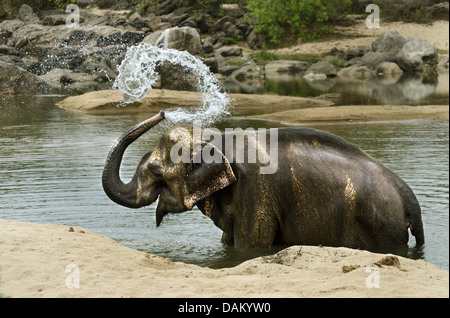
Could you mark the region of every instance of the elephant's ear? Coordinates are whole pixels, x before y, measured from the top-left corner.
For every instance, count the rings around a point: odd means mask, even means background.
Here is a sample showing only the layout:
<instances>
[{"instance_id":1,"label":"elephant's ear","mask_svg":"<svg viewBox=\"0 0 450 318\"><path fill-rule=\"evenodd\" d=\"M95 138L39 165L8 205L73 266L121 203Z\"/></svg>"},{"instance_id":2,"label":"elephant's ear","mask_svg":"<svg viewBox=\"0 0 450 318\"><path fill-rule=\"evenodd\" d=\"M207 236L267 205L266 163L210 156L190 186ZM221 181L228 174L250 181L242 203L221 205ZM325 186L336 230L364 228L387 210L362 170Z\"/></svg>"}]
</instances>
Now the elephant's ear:
<instances>
[{"instance_id":1,"label":"elephant's ear","mask_svg":"<svg viewBox=\"0 0 450 318\"><path fill-rule=\"evenodd\" d=\"M190 210L199 201L222 189L236 181L236 178L228 160L219 149L211 144L207 145L213 148L216 153L216 158L221 157L221 160L215 160L214 162L208 163L204 162L202 158L202 163L194 163L191 172L187 175L186 179L187 193L184 199L185 206Z\"/></svg>"}]
</instances>

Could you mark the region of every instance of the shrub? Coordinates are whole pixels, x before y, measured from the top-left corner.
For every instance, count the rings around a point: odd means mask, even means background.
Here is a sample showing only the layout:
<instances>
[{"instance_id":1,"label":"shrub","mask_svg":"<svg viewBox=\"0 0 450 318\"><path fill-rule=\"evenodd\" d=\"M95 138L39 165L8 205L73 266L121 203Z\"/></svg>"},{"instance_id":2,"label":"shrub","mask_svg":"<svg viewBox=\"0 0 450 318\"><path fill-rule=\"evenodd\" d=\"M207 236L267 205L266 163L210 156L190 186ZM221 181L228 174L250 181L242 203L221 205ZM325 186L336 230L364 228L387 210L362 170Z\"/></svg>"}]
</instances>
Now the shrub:
<instances>
[{"instance_id":1,"label":"shrub","mask_svg":"<svg viewBox=\"0 0 450 318\"><path fill-rule=\"evenodd\" d=\"M278 45L287 32L295 35L305 40L313 40L324 34L328 33L332 28L324 22L331 21L335 21L345 14L348 9L351 5L351 0L332 0L332 1L318 0L248 0L247 3L257 32L261 32L265 34L269 42Z\"/></svg>"}]
</instances>

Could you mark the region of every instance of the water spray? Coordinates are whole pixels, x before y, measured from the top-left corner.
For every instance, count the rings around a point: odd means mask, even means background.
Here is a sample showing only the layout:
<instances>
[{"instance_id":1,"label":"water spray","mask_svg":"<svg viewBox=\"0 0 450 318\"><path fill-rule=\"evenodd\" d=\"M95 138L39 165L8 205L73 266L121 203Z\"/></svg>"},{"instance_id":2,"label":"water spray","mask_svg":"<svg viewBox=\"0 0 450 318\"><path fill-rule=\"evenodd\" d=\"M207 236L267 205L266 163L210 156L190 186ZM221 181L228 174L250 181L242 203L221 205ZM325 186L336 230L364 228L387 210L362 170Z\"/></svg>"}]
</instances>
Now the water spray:
<instances>
[{"instance_id":1,"label":"water spray","mask_svg":"<svg viewBox=\"0 0 450 318\"><path fill-rule=\"evenodd\" d=\"M208 67L203 62L186 51L180 51L173 49L166 49L154 46L147 43L140 43L139 45L128 48L126 55L124 59L118 68L119 74L114 83L113 88L119 88L124 96L125 105L143 99L156 81L158 75L155 69L157 66L166 61L170 63L179 65L185 69L192 71L197 79L197 83L198 91L202 93L202 105L194 111L181 108L165 111L165 118L174 123L183 122L191 122L195 120L200 120L204 125L208 125L229 114L228 106L229 108L230 99L225 92L221 92L219 83Z\"/></svg>"}]
</instances>

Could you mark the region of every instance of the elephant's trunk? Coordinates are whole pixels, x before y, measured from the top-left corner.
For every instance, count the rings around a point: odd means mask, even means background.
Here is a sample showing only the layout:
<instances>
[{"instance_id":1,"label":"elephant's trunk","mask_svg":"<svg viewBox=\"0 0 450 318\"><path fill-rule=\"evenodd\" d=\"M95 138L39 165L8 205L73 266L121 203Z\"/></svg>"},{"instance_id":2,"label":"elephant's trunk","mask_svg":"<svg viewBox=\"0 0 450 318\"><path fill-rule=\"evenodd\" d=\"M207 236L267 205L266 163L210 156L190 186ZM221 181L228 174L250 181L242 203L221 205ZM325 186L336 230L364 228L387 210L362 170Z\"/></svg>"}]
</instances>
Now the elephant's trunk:
<instances>
[{"instance_id":1,"label":"elephant's trunk","mask_svg":"<svg viewBox=\"0 0 450 318\"><path fill-rule=\"evenodd\" d=\"M137 192L138 188L137 183L137 175L135 174L131 181L127 184L123 183L120 177L120 165L126 148L134 141L165 118L162 111L152 117L134 126L125 133L116 141L108 155L104 168L102 178L103 189L111 200L121 205L132 208L136 208L140 207L137 201Z\"/></svg>"}]
</instances>

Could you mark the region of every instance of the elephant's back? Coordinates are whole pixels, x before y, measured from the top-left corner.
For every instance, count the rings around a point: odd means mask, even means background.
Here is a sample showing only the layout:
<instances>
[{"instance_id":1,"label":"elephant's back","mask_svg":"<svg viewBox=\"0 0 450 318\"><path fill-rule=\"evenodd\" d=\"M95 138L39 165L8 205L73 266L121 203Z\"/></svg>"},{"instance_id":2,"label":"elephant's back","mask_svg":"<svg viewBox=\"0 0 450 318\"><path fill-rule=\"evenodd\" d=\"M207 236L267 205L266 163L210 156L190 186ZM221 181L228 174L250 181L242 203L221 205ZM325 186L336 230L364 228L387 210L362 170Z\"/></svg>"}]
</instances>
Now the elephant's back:
<instances>
[{"instance_id":1,"label":"elephant's back","mask_svg":"<svg viewBox=\"0 0 450 318\"><path fill-rule=\"evenodd\" d=\"M292 149L293 146L301 147L306 150L305 148L309 148L314 151L314 150L329 151L337 154L339 153L344 156L348 156L353 158L360 157L367 159L373 159L369 156L356 145L336 135L326 132L310 128L280 128L278 131L278 136L279 142L282 146L286 146Z\"/></svg>"}]
</instances>

